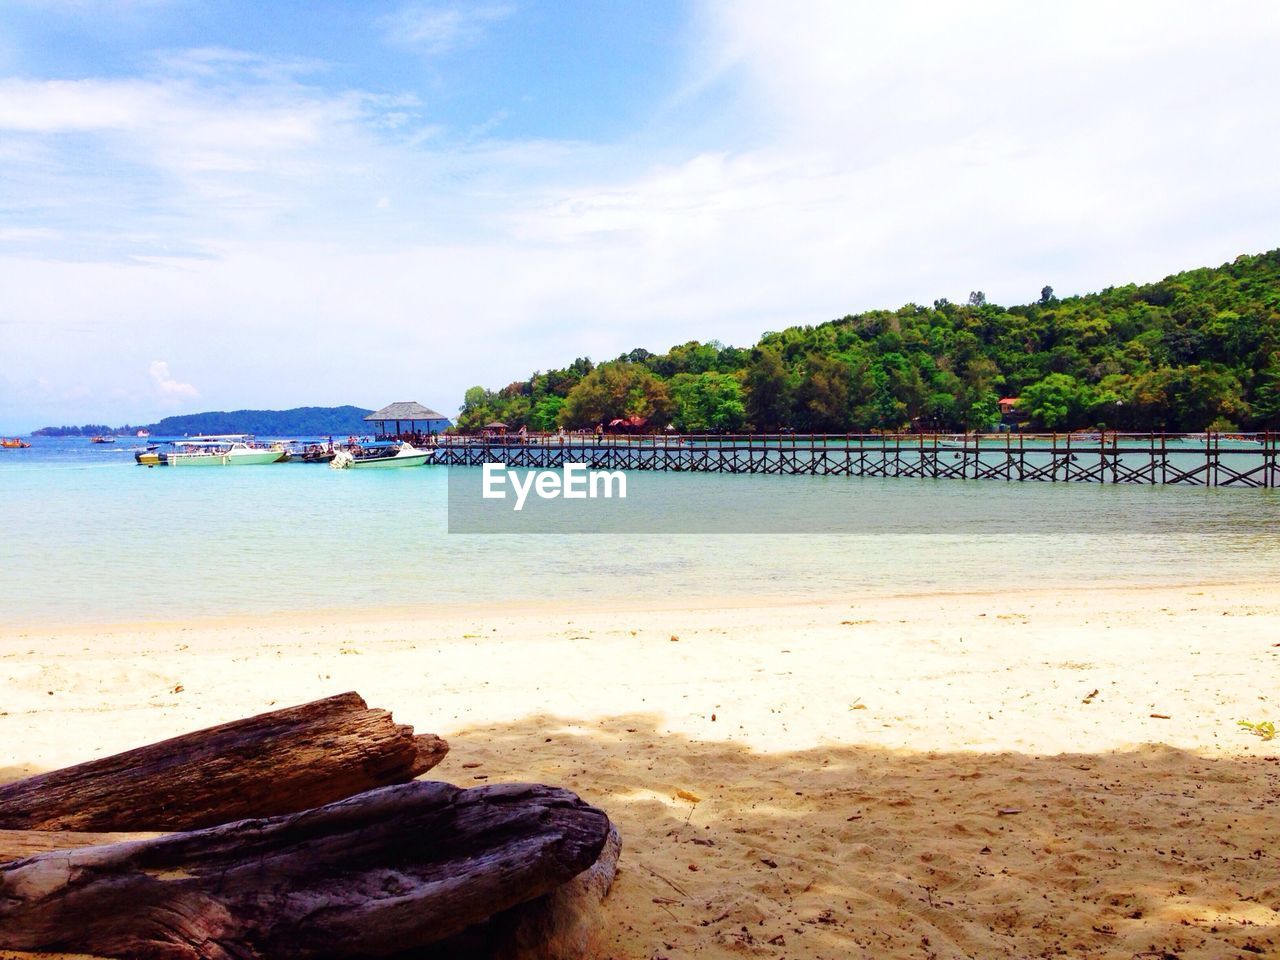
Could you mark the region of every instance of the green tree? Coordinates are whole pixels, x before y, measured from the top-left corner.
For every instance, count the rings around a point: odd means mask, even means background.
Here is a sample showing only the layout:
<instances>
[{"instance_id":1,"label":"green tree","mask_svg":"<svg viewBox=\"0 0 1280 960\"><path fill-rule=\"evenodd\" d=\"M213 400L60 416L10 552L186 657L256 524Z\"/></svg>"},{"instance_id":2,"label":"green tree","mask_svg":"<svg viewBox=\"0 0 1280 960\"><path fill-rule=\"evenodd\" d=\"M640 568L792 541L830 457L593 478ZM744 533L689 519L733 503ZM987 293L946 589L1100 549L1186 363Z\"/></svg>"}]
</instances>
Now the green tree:
<instances>
[{"instance_id":1,"label":"green tree","mask_svg":"<svg viewBox=\"0 0 1280 960\"><path fill-rule=\"evenodd\" d=\"M458 427L464 430L474 430L495 419L496 395L481 386L474 386L465 391L464 400L457 419Z\"/></svg>"},{"instance_id":2,"label":"green tree","mask_svg":"<svg viewBox=\"0 0 1280 960\"><path fill-rule=\"evenodd\" d=\"M713 372L706 372L699 374L679 374L670 381L671 398L674 406L674 425L683 432L699 433L708 432L733 432L741 429L746 417L744 394L739 380L732 375Z\"/></svg>"},{"instance_id":3,"label":"green tree","mask_svg":"<svg viewBox=\"0 0 1280 960\"><path fill-rule=\"evenodd\" d=\"M756 350L745 372L744 383L746 391L746 416L757 430L771 431L790 421L792 410L792 389L789 375L779 350L772 346L763 346Z\"/></svg>"},{"instance_id":4,"label":"green tree","mask_svg":"<svg viewBox=\"0 0 1280 960\"><path fill-rule=\"evenodd\" d=\"M820 353L813 353L806 358L804 375L797 392L797 416L803 428L819 432L844 433L850 429L852 372L848 364Z\"/></svg>"},{"instance_id":5,"label":"green tree","mask_svg":"<svg viewBox=\"0 0 1280 960\"><path fill-rule=\"evenodd\" d=\"M1201 431L1217 419L1236 422L1246 419L1250 412L1239 380L1228 371L1199 365L1184 367L1162 367L1143 375L1135 383L1134 398L1139 414L1150 428L1177 431Z\"/></svg>"},{"instance_id":6,"label":"green tree","mask_svg":"<svg viewBox=\"0 0 1280 960\"><path fill-rule=\"evenodd\" d=\"M1001 416L998 393L989 389L979 393L969 405L965 418L965 425L970 429L980 431L987 431L1000 421Z\"/></svg>"},{"instance_id":7,"label":"green tree","mask_svg":"<svg viewBox=\"0 0 1280 960\"><path fill-rule=\"evenodd\" d=\"M637 416L648 419L654 426L665 426L669 420L672 408L666 383L645 366L629 362L605 363L587 373L569 393L558 415L561 424L568 427L588 427L616 419Z\"/></svg>"},{"instance_id":8,"label":"green tree","mask_svg":"<svg viewBox=\"0 0 1280 960\"><path fill-rule=\"evenodd\" d=\"M1087 386L1077 381L1075 377L1062 373L1051 373L1040 381L1022 390L1020 408L1047 429L1069 428L1082 425L1086 411L1091 407L1092 401Z\"/></svg>"},{"instance_id":9,"label":"green tree","mask_svg":"<svg viewBox=\"0 0 1280 960\"><path fill-rule=\"evenodd\" d=\"M1280 352L1271 356L1269 364L1259 373L1253 406L1253 413L1258 426L1272 430L1280 428Z\"/></svg>"},{"instance_id":10,"label":"green tree","mask_svg":"<svg viewBox=\"0 0 1280 960\"><path fill-rule=\"evenodd\" d=\"M552 432L558 428L560 413L565 404L565 398L553 395L543 397L535 403L531 411L529 421L532 428L541 432Z\"/></svg>"}]
</instances>

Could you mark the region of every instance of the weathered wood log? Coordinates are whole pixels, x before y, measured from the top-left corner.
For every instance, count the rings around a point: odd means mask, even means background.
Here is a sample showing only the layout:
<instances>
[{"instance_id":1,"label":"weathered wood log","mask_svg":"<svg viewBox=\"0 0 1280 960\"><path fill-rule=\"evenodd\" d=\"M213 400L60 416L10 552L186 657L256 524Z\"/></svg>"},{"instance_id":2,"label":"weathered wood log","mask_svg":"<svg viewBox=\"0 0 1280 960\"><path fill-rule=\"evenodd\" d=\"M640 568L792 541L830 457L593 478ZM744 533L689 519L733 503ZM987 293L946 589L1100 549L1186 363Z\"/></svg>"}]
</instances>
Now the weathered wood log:
<instances>
[{"instance_id":1,"label":"weathered wood log","mask_svg":"<svg viewBox=\"0 0 1280 960\"><path fill-rule=\"evenodd\" d=\"M518 905L431 947L412 951L412 960L479 958L486 960L589 960L602 955L599 939L605 927L602 906L614 879L621 850L621 837L613 826L594 865L543 896ZM0 863L52 851L154 838L159 834L0 830ZM39 958L34 953L9 954L6 950L0 957Z\"/></svg>"},{"instance_id":2,"label":"weathered wood log","mask_svg":"<svg viewBox=\"0 0 1280 960\"><path fill-rule=\"evenodd\" d=\"M486 955L493 960L591 960L601 955L599 938L605 928L602 905L613 883L621 850L621 835L613 827L598 858L593 866L545 896L507 911L499 928L503 931Z\"/></svg>"},{"instance_id":3,"label":"weathered wood log","mask_svg":"<svg viewBox=\"0 0 1280 960\"><path fill-rule=\"evenodd\" d=\"M0 863L25 858L52 851L154 838L164 834L155 832L93 832L26 830L0 830Z\"/></svg>"},{"instance_id":4,"label":"weathered wood log","mask_svg":"<svg viewBox=\"0 0 1280 960\"><path fill-rule=\"evenodd\" d=\"M604 955L599 936L605 929L602 904L613 882L621 849L621 837L613 827L594 865L546 895L520 904L427 949L400 956L395 960L591 960Z\"/></svg>"},{"instance_id":5,"label":"weathered wood log","mask_svg":"<svg viewBox=\"0 0 1280 960\"><path fill-rule=\"evenodd\" d=\"M264 820L250 820L153 839L49 853L0 865L0 949L80 952L145 960L255 960L259 958L331 958L387 956L444 939L495 914L552 891L598 861L612 827L606 815L563 789L527 784L496 785L465 790L439 782L417 782L382 788L313 810Z\"/></svg>"},{"instance_id":6,"label":"weathered wood log","mask_svg":"<svg viewBox=\"0 0 1280 960\"><path fill-rule=\"evenodd\" d=\"M447 742L431 734L415 735L411 726L395 724L387 710L370 709L357 693L344 694L223 724L97 760L0 786L0 828L95 831L149 831L188 830L251 817L272 816L305 810L386 785L407 782L439 763L448 751Z\"/></svg>"}]
</instances>

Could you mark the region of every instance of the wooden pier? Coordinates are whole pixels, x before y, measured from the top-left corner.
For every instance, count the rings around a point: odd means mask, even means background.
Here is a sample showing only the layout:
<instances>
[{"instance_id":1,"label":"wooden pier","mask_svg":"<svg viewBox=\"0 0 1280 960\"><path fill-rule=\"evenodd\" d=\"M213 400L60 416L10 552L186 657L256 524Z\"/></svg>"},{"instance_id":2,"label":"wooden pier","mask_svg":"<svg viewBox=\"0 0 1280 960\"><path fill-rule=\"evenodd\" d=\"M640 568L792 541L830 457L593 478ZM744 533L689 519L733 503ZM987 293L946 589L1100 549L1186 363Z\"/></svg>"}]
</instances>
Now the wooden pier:
<instances>
[{"instance_id":1,"label":"wooden pier","mask_svg":"<svg viewBox=\"0 0 1280 960\"><path fill-rule=\"evenodd\" d=\"M1216 487L1280 488L1280 434L1186 435L1106 433L1082 436L1078 434L916 435L725 435L631 436L540 435L527 437L441 437L435 463L472 467L495 461L513 468L554 468L581 463L595 469L1052 482L1158 484Z\"/></svg>"}]
</instances>

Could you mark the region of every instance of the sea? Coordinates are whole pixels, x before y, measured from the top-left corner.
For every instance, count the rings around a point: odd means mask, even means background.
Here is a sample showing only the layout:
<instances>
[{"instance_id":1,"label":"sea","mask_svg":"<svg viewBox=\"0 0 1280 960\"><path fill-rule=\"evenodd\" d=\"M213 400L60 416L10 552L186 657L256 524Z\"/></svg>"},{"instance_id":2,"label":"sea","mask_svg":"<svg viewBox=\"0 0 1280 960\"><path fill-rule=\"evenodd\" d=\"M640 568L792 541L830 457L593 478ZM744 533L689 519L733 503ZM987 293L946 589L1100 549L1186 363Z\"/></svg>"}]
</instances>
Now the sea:
<instances>
[{"instance_id":1,"label":"sea","mask_svg":"<svg viewBox=\"0 0 1280 960\"><path fill-rule=\"evenodd\" d=\"M623 533L449 533L449 474L480 468L421 467L397 470L341 471L299 462L229 468L148 468L135 465L133 439L98 446L83 438L34 438L30 449L0 451L0 617L8 628L181 621L263 614L478 608L497 611L540 604L637 608L807 600L847 602L898 594L946 594L1197 583L1280 582L1280 490L687 473L647 475L646 492L660 499L663 523ZM744 510L733 526L709 533L698 521L714 504L778 503L808 520L789 533L759 521L760 511ZM841 523L855 510L875 519L875 524Z\"/></svg>"}]
</instances>

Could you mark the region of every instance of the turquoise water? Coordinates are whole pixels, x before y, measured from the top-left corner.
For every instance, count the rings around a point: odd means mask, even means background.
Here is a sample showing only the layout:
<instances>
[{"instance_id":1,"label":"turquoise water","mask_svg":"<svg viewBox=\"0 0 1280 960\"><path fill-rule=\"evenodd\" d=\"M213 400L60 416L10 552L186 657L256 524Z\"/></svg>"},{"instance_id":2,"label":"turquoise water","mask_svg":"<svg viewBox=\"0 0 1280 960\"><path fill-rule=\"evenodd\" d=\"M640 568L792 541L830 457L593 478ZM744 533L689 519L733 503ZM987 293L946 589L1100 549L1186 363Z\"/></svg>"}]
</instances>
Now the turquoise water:
<instances>
[{"instance_id":1,"label":"turquoise water","mask_svg":"<svg viewBox=\"0 0 1280 960\"><path fill-rule=\"evenodd\" d=\"M301 464L199 470L137 468L127 442L99 448L71 439L37 441L30 451L0 450L0 490L5 530L0 545L0 607L10 625L162 620L268 611L515 604L542 601L654 606L739 598L814 598L848 600L890 593L1246 580L1280 582L1280 491L915 480L680 474L647 476L666 494L674 517L747 493L797 504L816 517L866 509L880 521L874 533L781 535L448 535L446 467L380 471L341 471ZM955 532L949 519L970 513L976 504L1003 522Z\"/></svg>"}]
</instances>

